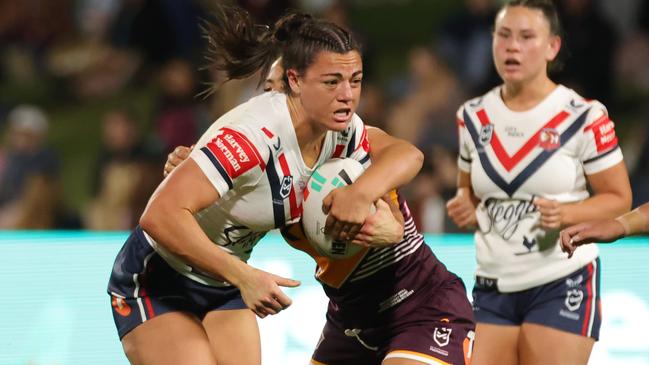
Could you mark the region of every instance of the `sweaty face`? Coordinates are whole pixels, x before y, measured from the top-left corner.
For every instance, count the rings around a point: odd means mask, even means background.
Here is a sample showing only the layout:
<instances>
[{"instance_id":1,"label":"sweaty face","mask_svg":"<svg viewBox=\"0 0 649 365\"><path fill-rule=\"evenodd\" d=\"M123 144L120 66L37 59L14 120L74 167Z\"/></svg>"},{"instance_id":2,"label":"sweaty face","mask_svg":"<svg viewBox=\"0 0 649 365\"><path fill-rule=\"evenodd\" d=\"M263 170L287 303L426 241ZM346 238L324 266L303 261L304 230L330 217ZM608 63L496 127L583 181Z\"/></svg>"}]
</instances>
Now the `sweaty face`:
<instances>
[{"instance_id":1,"label":"sweaty face","mask_svg":"<svg viewBox=\"0 0 649 365\"><path fill-rule=\"evenodd\" d=\"M345 129L357 108L360 96L362 79L362 62L360 54L355 50L344 54L322 51L315 58L313 64L308 67L304 74L298 76L299 96L308 118L318 124L325 129L339 131Z\"/></svg>"},{"instance_id":2,"label":"sweaty face","mask_svg":"<svg viewBox=\"0 0 649 365\"><path fill-rule=\"evenodd\" d=\"M558 36L551 34L549 23L542 11L521 6L510 6L504 8L497 16L495 26L493 42L493 55L496 68L500 76L505 83L516 83L525 82L547 73L547 64L555 58L560 48L560 40Z\"/></svg>"}]
</instances>

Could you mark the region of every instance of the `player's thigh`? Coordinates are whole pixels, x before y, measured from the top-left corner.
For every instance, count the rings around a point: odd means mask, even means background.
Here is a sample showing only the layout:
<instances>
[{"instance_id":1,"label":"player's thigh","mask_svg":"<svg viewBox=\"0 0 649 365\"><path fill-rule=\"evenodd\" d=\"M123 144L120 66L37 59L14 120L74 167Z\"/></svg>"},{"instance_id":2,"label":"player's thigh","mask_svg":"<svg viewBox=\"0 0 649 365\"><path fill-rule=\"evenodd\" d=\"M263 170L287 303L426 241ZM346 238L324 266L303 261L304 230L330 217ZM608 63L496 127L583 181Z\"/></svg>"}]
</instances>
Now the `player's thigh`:
<instances>
[{"instance_id":1,"label":"player's thigh","mask_svg":"<svg viewBox=\"0 0 649 365\"><path fill-rule=\"evenodd\" d=\"M150 319L139 325L123 337L122 344L125 352L132 365L217 365L211 349L210 343L201 323L195 316L182 312L169 312Z\"/></svg>"},{"instance_id":2,"label":"player's thigh","mask_svg":"<svg viewBox=\"0 0 649 365\"><path fill-rule=\"evenodd\" d=\"M261 349L259 331L256 318L253 312L248 309L235 309L231 310L217 310L209 312L203 320L203 325L208 335L213 353L214 353L219 365L259 365L261 362Z\"/></svg>"},{"instance_id":3,"label":"player's thigh","mask_svg":"<svg viewBox=\"0 0 649 365\"><path fill-rule=\"evenodd\" d=\"M521 327L521 333L519 337L519 354L522 365L546 364L561 365L587 365L595 340L591 338L533 323L524 323Z\"/></svg>"},{"instance_id":4,"label":"player's thigh","mask_svg":"<svg viewBox=\"0 0 649 365\"><path fill-rule=\"evenodd\" d=\"M471 365L490 365L494 364L505 365L514 365L518 364L517 346L520 329L520 326L508 325L500 325L484 323L478 323L476 326L476 332L471 363Z\"/></svg>"}]
</instances>

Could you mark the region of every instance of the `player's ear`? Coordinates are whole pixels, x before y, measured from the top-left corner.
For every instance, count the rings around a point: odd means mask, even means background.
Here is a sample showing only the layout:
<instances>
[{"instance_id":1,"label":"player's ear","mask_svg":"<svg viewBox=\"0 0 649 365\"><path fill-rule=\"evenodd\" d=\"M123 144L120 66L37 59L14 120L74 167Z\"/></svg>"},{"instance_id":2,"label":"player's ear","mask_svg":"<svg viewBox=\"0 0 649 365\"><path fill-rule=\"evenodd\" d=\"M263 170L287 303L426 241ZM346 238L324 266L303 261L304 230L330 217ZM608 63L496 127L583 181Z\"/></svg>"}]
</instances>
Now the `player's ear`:
<instances>
[{"instance_id":1,"label":"player's ear","mask_svg":"<svg viewBox=\"0 0 649 365\"><path fill-rule=\"evenodd\" d=\"M289 85L289 89L291 93L300 95L300 83L301 83L299 75L295 69L288 69L286 73Z\"/></svg>"},{"instance_id":2,"label":"player's ear","mask_svg":"<svg viewBox=\"0 0 649 365\"><path fill-rule=\"evenodd\" d=\"M562 44L562 42L561 37L554 35L556 36L551 36L550 40L546 54L546 59L549 63L555 60L561 48Z\"/></svg>"}]
</instances>

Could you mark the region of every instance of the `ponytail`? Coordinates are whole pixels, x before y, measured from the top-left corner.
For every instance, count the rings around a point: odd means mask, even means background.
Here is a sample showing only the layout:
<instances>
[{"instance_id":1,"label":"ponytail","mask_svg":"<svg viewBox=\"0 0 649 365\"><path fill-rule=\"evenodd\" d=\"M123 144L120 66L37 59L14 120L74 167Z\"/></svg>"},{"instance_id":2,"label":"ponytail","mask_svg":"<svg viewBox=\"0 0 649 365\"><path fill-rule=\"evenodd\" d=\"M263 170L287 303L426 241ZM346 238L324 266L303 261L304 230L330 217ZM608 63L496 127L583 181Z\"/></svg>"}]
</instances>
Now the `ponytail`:
<instances>
[{"instance_id":1,"label":"ponytail","mask_svg":"<svg viewBox=\"0 0 649 365\"><path fill-rule=\"evenodd\" d=\"M214 21L204 21L202 25L203 34L207 42L206 58L208 63L204 68L212 68L225 73L226 81L237 79L244 79L252 76L261 71L261 78L258 85L261 85L272 64L279 56L280 50L274 39L271 29L267 26L255 24L249 14L242 8L226 6L218 6L216 12Z\"/></svg>"}]
</instances>

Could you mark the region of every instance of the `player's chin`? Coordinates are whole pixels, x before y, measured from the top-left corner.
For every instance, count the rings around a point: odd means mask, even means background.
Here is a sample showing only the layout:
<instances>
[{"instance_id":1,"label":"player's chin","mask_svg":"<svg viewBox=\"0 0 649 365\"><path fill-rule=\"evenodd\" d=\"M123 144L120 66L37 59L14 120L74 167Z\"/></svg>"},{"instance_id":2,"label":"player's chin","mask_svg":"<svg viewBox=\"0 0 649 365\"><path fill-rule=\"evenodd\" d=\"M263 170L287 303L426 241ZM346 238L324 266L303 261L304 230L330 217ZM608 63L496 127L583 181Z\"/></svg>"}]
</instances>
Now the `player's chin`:
<instances>
[{"instance_id":1,"label":"player's chin","mask_svg":"<svg viewBox=\"0 0 649 365\"><path fill-rule=\"evenodd\" d=\"M340 132L345 131L351 120L351 118L347 119L349 120L342 121L334 119L332 119L328 125L328 129L335 132Z\"/></svg>"}]
</instances>

